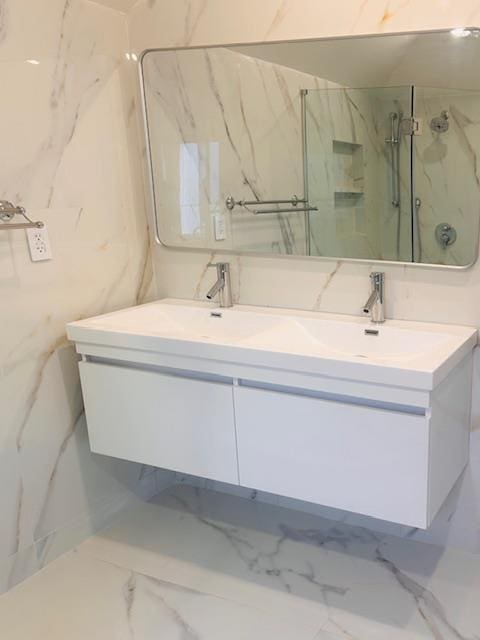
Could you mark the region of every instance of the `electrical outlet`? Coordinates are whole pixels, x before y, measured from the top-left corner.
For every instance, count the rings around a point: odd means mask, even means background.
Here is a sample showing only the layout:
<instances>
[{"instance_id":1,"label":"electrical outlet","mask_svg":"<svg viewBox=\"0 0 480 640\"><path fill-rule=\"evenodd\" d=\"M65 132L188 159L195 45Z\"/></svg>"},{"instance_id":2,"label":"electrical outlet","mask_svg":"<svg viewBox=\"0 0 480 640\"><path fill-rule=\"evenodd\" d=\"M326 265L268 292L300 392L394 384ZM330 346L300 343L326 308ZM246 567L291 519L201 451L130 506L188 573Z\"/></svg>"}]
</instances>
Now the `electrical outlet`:
<instances>
[{"instance_id":1,"label":"electrical outlet","mask_svg":"<svg viewBox=\"0 0 480 640\"><path fill-rule=\"evenodd\" d=\"M52 254L47 229L45 225L43 228L34 228L26 230L27 239L32 262L48 260L52 259Z\"/></svg>"}]
</instances>

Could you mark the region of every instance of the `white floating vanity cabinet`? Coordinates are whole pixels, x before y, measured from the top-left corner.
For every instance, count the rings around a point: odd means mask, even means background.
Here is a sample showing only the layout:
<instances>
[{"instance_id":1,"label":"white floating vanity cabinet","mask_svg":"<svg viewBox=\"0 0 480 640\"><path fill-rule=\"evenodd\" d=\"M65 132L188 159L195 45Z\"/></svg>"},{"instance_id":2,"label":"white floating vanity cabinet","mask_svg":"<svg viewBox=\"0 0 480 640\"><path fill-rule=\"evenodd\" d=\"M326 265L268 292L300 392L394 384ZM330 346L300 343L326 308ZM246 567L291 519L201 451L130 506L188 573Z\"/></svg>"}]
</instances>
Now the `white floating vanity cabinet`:
<instances>
[{"instance_id":1,"label":"white floating vanity cabinet","mask_svg":"<svg viewBox=\"0 0 480 640\"><path fill-rule=\"evenodd\" d=\"M188 336L186 319L180 328L164 318L159 306L176 308L174 300L144 306L69 325L68 332L82 358L79 365L91 448L94 452L282 495L420 528L428 527L467 463L469 445L472 355L477 333L470 329L445 327L445 331L458 330L435 363L419 365L369 359L331 357L304 354L298 342L277 352L271 332L293 330L289 325L266 328L265 345L253 344L242 333L242 324L215 325L226 332L219 337L209 322L211 308L201 304L184 306L201 314L193 319L197 325L205 315L200 335ZM364 335L365 324L349 319L355 330ZM243 311L244 321L248 324L248 310ZM313 313L318 322L325 316ZM386 325L380 331L395 331Z\"/></svg>"}]
</instances>

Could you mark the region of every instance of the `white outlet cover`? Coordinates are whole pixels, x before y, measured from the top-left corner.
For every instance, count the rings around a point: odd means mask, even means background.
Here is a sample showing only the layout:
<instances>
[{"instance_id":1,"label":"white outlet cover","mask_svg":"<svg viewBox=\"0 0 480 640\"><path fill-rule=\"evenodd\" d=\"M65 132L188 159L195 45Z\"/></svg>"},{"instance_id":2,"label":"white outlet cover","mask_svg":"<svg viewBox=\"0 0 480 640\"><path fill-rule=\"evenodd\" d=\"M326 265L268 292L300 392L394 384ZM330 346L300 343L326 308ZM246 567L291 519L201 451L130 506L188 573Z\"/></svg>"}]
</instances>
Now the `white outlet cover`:
<instances>
[{"instance_id":1,"label":"white outlet cover","mask_svg":"<svg viewBox=\"0 0 480 640\"><path fill-rule=\"evenodd\" d=\"M213 216L214 226L215 240L219 241L226 239L226 222L225 217L222 213L218 213Z\"/></svg>"},{"instance_id":2,"label":"white outlet cover","mask_svg":"<svg viewBox=\"0 0 480 640\"><path fill-rule=\"evenodd\" d=\"M41 228L34 228L26 230L27 239L31 258L33 262L49 260L53 258L47 229L45 226Z\"/></svg>"}]
</instances>

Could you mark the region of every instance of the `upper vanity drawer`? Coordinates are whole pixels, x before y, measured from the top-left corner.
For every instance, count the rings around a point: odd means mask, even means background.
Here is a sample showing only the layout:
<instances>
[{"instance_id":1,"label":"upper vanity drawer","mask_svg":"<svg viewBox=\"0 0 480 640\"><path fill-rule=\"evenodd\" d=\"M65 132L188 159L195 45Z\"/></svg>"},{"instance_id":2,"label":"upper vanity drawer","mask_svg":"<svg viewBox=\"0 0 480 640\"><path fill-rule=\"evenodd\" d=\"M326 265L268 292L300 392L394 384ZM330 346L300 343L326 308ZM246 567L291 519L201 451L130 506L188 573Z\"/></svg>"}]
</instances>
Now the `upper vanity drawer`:
<instances>
[{"instance_id":1,"label":"upper vanity drawer","mask_svg":"<svg viewBox=\"0 0 480 640\"><path fill-rule=\"evenodd\" d=\"M429 421L425 416L355 405L240 386L234 389L240 481L241 485L412 526L427 527L428 481Z\"/></svg>"},{"instance_id":2,"label":"upper vanity drawer","mask_svg":"<svg viewBox=\"0 0 480 640\"><path fill-rule=\"evenodd\" d=\"M238 484L238 480L232 391L231 385L162 374L152 370L143 370L107 364L80 362L80 371L91 449L99 453L230 483Z\"/></svg>"}]
</instances>

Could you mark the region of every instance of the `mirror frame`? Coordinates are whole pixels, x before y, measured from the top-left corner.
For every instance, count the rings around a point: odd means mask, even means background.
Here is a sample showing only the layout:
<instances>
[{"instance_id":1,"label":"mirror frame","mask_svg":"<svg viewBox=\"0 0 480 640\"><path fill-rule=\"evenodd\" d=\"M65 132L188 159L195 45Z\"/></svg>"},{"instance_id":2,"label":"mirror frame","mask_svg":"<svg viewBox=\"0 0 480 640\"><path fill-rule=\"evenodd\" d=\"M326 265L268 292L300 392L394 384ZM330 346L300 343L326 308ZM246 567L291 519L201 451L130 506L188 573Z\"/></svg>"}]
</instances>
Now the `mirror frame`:
<instances>
[{"instance_id":1,"label":"mirror frame","mask_svg":"<svg viewBox=\"0 0 480 640\"><path fill-rule=\"evenodd\" d=\"M146 206L148 214L154 223L155 243L172 251L181 251L193 253L201 253L276 259L297 260L312 260L319 261L356 263L370 265L402 266L455 271L466 271L472 269L479 259L480 247L480 219L479 224L475 253L472 261L466 265L446 265L431 263L410 262L329 256L312 256L296 254L267 253L232 249L193 247L170 245L162 240L159 233L159 216L156 205L153 169L147 113L147 107L143 61L146 55L156 52L163 52L227 48L234 47L307 42L323 42L343 40L357 40L369 38L379 38L414 35L443 34L452 32L453 28L420 30L354 35L263 41L252 41L206 45L171 47L148 48L142 51L138 58L138 70L139 92L141 104L141 116L146 162L142 162L146 180ZM462 29L480 31L480 27L472 26L461 26Z\"/></svg>"}]
</instances>

